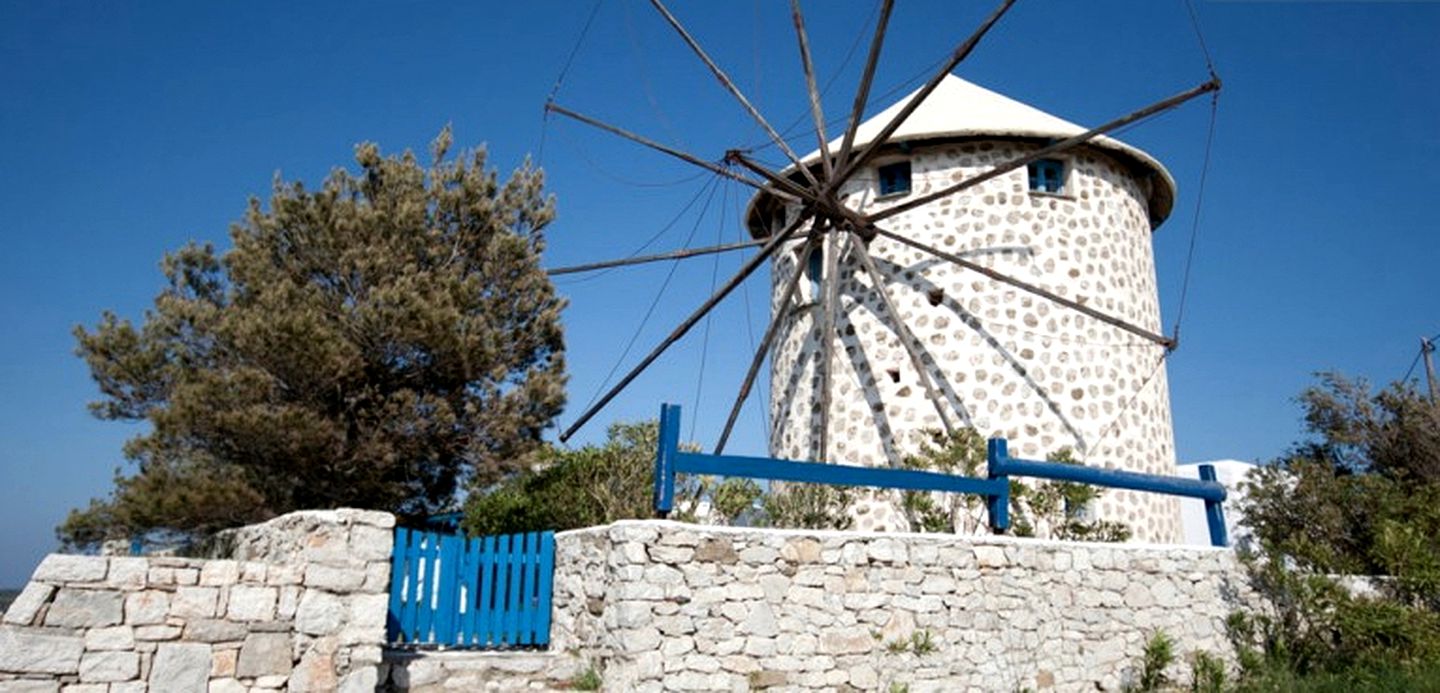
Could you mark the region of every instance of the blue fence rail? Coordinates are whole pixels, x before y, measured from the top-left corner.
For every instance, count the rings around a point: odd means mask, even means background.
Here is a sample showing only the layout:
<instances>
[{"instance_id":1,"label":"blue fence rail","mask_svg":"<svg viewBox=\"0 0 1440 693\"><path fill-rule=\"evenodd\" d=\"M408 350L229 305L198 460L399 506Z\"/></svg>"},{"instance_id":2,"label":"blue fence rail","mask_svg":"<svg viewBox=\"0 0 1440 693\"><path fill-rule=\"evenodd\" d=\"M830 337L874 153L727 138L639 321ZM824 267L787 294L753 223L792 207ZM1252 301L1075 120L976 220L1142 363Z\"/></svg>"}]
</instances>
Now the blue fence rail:
<instances>
[{"instance_id":1,"label":"blue fence rail","mask_svg":"<svg viewBox=\"0 0 1440 693\"><path fill-rule=\"evenodd\" d=\"M410 645L485 648L542 647L549 645L555 536L550 532L466 538L460 535L400 528L396 529L387 630L390 643Z\"/></svg>"},{"instance_id":2,"label":"blue fence rail","mask_svg":"<svg viewBox=\"0 0 1440 693\"><path fill-rule=\"evenodd\" d=\"M1008 455L1007 441L1001 437L989 440L987 447L987 479L915 470L864 467L764 458L687 452L679 450L680 406L666 403L661 410L653 505L659 517L673 511L676 475L682 473L852 486L866 486L915 491L932 491L975 494L985 497L990 527L996 533L1009 529L1010 476L1018 476L1078 482L1102 487L1125 489L1203 499L1211 541L1215 547L1229 545L1222 506L1227 494L1225 487L1216 481L1212 465L1200 465L1201 480L1013 458Z\"/></svg>"}]
</instances>

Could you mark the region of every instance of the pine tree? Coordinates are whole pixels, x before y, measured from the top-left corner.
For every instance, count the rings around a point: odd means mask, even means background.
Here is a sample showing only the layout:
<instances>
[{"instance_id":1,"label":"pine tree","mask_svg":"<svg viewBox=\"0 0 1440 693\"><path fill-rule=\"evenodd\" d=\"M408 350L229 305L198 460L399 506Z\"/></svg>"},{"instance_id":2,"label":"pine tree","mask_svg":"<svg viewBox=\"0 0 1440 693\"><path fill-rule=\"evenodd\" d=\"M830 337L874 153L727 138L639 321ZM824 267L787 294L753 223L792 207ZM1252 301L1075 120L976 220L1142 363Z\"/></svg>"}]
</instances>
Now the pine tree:
<instances>
[{"instance_id":1,"label":"pine tree","mask_svg":"<svg viewBox=\"0 0 1440 693\"><path fill-rule=\"evenodd\" d=\"M425 168L412 153L384 156L374 143L356 147L359 175L337 168L317 191L277 179L267 208L253 197L242 220L230 228L232 248L224 253L193 243L163 259L166 285L138 326L107 312L93 330L77 327L78 347L104 397L90 408L99 418L148 422L148 431L128 441L123 452L134 468L117 474L112 495L73 512L57 532L72 547L158 530L194 536L299 509L356 506L416 516L451 506L459 488L485 485L526 466L540 436L564 404L563 338L558 316L564 304L539 266L544 229L554 216L554 199L543 192L543 176L527 164L502 183L481 149L447 160L451 136L448 126L432 145L433 163Z\"/></svg>"}]
</instances>

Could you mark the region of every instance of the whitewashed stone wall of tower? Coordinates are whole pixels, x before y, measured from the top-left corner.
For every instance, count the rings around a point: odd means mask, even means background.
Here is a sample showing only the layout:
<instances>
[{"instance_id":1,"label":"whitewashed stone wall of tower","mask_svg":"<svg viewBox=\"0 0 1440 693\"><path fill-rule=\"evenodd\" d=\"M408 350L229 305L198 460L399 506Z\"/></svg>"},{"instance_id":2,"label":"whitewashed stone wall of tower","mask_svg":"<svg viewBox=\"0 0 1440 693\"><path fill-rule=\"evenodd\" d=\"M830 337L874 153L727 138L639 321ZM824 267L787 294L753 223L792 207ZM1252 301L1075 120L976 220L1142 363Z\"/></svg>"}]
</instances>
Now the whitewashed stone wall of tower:
<instances>
[{"instance_id":1,"label":"whitewashed stone wall of tower","mask_svg":"<svg viewBox=\"0 0 1440 693\"><path fill-rule=\"evenodd\" d=\"M1011 454L1035 460L1066 446L1088 464L1159 474L1174 474L1175 456L1163 348L1092 318L884 238L876 238L870 247L905 324L922 346L925 363L953 422L1010 439ZM1145 190L1121 164L1102 152L1087 149L1068 156L1064 194L1030 193L1025 168L888 220L885 227L1156 332L1162 332ZM819 396L818 305L806 280L789 306L777 304L786 280L803 265L798 241L772 263L772 309L787 316L772 365L771 404L775 428L770 447L773 455L875 466L893 465L916 450L925 430L940 430L941 422L863 269L847 254L840 256L841 294L827 456L818 452ZM983 141L918 147L911 152L912 195L876 201L874 175L852 179L842 191L849 206L873 212L972 176L1033 150L1033 144ZM1178 502L1171 497L1109 490L1094 509L1099 518L1125 522L1140 540L1166 542L1179 540ZM857 528L902 531L906 523L890 502L860 504Z\"/></svg>"}]
</instances>

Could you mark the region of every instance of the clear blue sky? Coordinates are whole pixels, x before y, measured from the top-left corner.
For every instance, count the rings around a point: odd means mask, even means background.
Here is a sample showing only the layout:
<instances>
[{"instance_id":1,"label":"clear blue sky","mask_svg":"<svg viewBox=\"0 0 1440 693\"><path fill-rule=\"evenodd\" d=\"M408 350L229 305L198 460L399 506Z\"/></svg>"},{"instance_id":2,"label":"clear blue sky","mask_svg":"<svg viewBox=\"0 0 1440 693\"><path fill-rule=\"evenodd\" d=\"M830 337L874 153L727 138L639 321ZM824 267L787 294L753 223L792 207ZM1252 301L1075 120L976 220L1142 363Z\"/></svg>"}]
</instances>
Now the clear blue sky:
<instances>
[{"instance_id":1,"label":"clear blue sky","mask_svg":"<svg viewBox=\"0 0 1440 693\"><path fill-rule=\"evenodd\" d=\"M333 166L349 165L353 144L372 139L388 150L421 149L446 122L463 144L488 143L494 163L507 170L541 148L543 103L592 6L590 2L462 3L44 3L3 0L0 5L0 341L0 585L18 585L53 543L52 529L68 509L105 492L134 426L93 420L84 405L98 394L73 350L72 328L109 309L138 318L159 287L159 257L193 238L227 245L227 229L251 195L265 195L275 173L314 184ZM1204 31L1226 82L1181 348L1169 365L1180 459L1272 459L1299 434L1294 396L1316 370L1332 368L1386 382L1402 375L1416 353L1418 337L1440 331L1436 189L1440 187L1440 3L1196 1ZM1204 63L1181 2L1023 0L957 74L1077 122L1095 124L1203 81ZM711 158L762 136L641 0L606 0L559 93L559 101ZM554 265L625 255L652 236L707 184L687 167L571 122L550 121L541 158L560 206L546 263ZM785 5L777 2L676 2L674 9L781 128L803 114L800 74ZM614 364L668 271L663 265L560 286L573 300L566 316L572 372L570 421ZM1181 183L1177 212L1155 237L1166 322L1174 320L1203 148L1206 107L1198 103L1121 136L1165 161ZM876 84L880 93L903 84L945 54L990 8L991 2L901 0ZM696 438L712 440L765 316L763 283L742 299L726 304L711 324ZM808 2L821 78L844 66L825 104L837 117L848 106L864 45L847 65L843 60L874 11L869 2ZM699 330L585 431L582 441L602 436L604 422L653 416L661 400L693 403L705 340ZM686 216L651 247L668 248L737 238L743 190L722 186L702 219ZM708 292L716 264L703 260L685 263L659 302L631 361ZM759 418L752 410L743 421L739 449L760 450ZM720 259L721 277L739 261Z\"/></svg>"}]
</instances>

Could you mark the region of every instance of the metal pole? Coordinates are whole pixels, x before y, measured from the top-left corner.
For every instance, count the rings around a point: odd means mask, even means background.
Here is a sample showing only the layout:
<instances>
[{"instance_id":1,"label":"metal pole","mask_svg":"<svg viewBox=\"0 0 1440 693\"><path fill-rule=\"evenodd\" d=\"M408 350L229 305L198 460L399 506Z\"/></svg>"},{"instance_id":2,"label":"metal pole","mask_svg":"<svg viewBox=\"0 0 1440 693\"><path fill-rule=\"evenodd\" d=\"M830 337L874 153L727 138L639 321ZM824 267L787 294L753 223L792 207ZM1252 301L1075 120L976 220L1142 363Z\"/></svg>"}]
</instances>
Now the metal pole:
<instances>
[{"instance_id":1,"label":"metal pole","mask_svg":"<svg viewBox=\"0 0 1440 693\"><path fill-rule=\"evenodd\" d=\"M1212 547L1225 547L1229 545L1228 531L1224 517L1223 500L1219 501L1206 498L1204 503L1208 530ZM1218 483L1216 471L1213 465L1202 463L1199 467L1199 476L1202 481Z\"/></svg>"},{"instance_id":2,"label":"metal pole","mask_svg":"<svg viewBox=\"0 0 1440 693\"><path fill-rule=\"evenodd\" d=\"M660 518L666 518L673 508L674 500L675 468L675 458L678 453L679 431L681 423L681 411L679 405L669 404L662 404L659 423L653 497L656 516Z\"/></svg>"},{"instance_id":3,"label":"metal pole","mask_svg":"<svg viewBox=\"0 0 1440 693\"><path fill-rule=\"evenodd\" d=\"M1437 388L1437 379L1431 354L1435 351L1435 345L1430 339L1421 337L1421 350L1426 370L1427 382L1429 397L1432 407L1440 406L1437 403Z\"/></svg>"}]
</instances>

